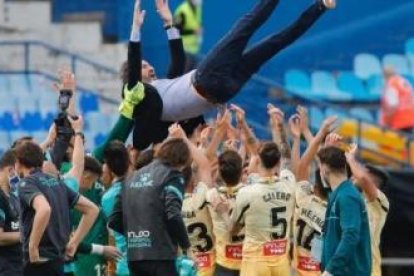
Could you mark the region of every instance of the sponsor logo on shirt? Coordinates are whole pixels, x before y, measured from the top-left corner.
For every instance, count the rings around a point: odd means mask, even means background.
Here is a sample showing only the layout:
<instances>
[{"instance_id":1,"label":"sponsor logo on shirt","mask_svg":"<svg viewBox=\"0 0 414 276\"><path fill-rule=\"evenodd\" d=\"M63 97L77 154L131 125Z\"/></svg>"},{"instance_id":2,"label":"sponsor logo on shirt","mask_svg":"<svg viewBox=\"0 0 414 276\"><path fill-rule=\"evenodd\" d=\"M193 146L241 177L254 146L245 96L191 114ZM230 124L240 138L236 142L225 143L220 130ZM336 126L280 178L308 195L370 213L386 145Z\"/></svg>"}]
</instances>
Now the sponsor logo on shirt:
<instances>
[{"instance_id":1,"label":"sponsor logo on shirt","mask_svg":"<svg viewBox=\"0 0 414 276\"><path fill-rule=\"evenodd\" d=\"M140 175L138 180L134 182L130 183L129 188L133 188L138 189L146 187L150 187L153 185L153 181L151 175L152 174L147 173L143 173L145 174Z\"/></svg>"},{"instance_id":2,"label":"sponsor logo on shirt","mask_svg":"<svg viewBox=\"0 0 414 276\"><path fill-rule=\"evenodd\" d=\"M226 258L231 259L238 260L242 260L242 246L241 244L239 245L227 245L225 249L226 253L225 251Z\"/></svg>"},{"instance_id":3,"label":"sponsor logo on shirt","mask_svg":"<svg viewBox=\"0 0 414 276\"><path fill-rule=\"evenodd\" d=\"M138 232L130 231L127 233L128 241L128 248L145 248L152 247L151 232L146 230L143 230Z\"/></svg>"},{"instance_id":4,"label":"sponsor logo on shirt","mask_svg":"<svg viewBox=\"0 0 414 276\"><path fill-rule=\"evenodd\" d=\"M269 242L268 242L263 245L263 255L266 256L278 256L283 255L286 253L287 241L285 240L277 240Z\"/></svg>"},{"instance_id":5,"label":"sponsor logo on shirt","mask_svg":"<svg viewBox=\"0 0 414 276\"><path fill-rule=\"evenodd\" d=\"M311 258L309 257L299 256L298 259L298 269L304 271L320 271L320 264Z\"/></svg>"},{"instance_id":6,"label":"sponsor logo on shirt","mask_svg":"<svg viewBox=\"0 0 414 276\"><path fill-rule=\"evenodd\" d=\"M19 230L20 227L18 226L20 225L19 222L11 222L11 229L14 231Z\"/></svg>"},{"instance_id":7,"label":"sponsor logo on shirt","mask_svg":"<svg viewBox=\"0 0 414 276\"><path fill-rule=\"evenodd\" d=\"M196 256L196 261L198 269L199 268L208 268L212 266L211 254L200 254Z\"/></svg>"}]
</instances>

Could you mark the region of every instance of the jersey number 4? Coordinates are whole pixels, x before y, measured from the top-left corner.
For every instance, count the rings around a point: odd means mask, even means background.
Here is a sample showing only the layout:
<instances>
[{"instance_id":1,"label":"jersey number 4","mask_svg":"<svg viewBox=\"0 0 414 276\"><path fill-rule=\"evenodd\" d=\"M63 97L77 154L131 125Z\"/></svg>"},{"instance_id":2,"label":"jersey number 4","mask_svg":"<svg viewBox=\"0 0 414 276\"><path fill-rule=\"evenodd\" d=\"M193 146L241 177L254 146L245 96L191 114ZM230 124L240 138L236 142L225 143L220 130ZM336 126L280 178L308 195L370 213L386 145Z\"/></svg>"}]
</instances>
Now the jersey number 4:
<instances>
[{"instance_id":1,"label":"jersey number 4","mask_svg":"<svg viewBox=\"0 0 414 276\"><path fill-rule=\"evenodd\" d=\"M191 236L196 230L199 234L197 235L198 239L203 241L202 245L198 245L196 246L198 251L201 252L206 252L210 251L213 247L213 243L212 239L208 234L206 225L202 223L195 223L188 226L188 232Z\"/></svg>"},{"instance_id":2,"label":"jersey number 4","mask_svg":"<svg viewBox=\"0 0 414 276\"><path fill-rule=\"evenodd\" d=\"M286 218L282 217L285 215L286 211L286 207L275 207L271 209L271 218L272 228L277 228L281 229L277 232L273 232L271 235L274 240L280 239L284 239L286 237L287 229L287 222Z\"/></svg>"}]
</instances>

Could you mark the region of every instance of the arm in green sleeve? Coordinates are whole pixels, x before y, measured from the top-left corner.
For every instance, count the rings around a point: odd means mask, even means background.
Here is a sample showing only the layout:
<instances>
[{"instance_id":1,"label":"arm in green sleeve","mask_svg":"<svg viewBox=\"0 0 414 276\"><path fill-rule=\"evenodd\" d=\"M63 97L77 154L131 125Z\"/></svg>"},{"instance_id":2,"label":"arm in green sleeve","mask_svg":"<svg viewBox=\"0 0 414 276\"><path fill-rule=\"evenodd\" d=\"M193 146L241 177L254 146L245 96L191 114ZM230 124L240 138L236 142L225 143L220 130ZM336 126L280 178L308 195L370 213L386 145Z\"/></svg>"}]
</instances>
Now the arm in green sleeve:
<instances>
[{"instance_id":1,"label":"arm in green sleeve","mask_svg":"<svg viewBox=\"0 0 414 276\"><path fill-rule=\"evenodd\" d=\"M340 272L347 266L349 258L355 254L356 247L360 237L360 232L361 218L360 214L362 213L360 203L356 197L348 196L343 197L339 198L337 204L339 204L339 212L340 226L342 233L340 241L336 251L334 255L327 265L326 270L331 274L335 275Z\"/></svg>"},{"instance_id":2,"label":"arm in green sleeve","mask_svg":"<svg viewBox=\"0 0 414 276\"><path fill-rule=\"evenodd\" d=\"M118 140L122 142L125 142L130 134L132 130L134 124L133 120L129 119L122 115L120 115L118 120L115 125L110 132L108 136L104 142L93 151L93 156L101 162L103 161L103 154L105 149L109 144L111 142L115 140Z\"/></svg>"}]
</instances>

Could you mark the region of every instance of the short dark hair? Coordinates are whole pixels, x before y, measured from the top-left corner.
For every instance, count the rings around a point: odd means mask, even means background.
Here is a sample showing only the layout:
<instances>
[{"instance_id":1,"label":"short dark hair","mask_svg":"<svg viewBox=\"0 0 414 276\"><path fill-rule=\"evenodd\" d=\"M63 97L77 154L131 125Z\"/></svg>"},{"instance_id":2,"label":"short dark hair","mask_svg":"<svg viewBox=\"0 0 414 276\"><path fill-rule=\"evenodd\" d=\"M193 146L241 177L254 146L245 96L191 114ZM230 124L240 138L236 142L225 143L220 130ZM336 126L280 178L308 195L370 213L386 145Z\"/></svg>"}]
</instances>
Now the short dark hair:
<instances>
[{"instance_id":1,"label":"short dark hair","mask_svg":"<svg viewBox=\"0 0 414 276\"><path fill-rule=\"evenodd\" d=\"M118 141L113 141L104 149L104 161L108 167L117 177L121 177L125 175L128 171L130 162L128 150L122 142Z\"/></svg>"},{"instance_id":2,"label":"short dark hair","mask_svg":"<svg viewBox=\"0 0 414 276\"><path fill-rule=\"evenodd\" d=\"M136 161L135 162L135 169L138 170L146 166L152 162L154 158L154 150L152 149L148 149L150 150L146 150L140 153Z\"/></svg>"},{"instance_id":3,"label":"short dark hair","mask_svg":"<svg viewBox=\"0 0 414 276\"><path fill-rule=\"evenodd\" d=\"M31 142L33 141L33 137L31 136L24 136L18 139L13 142L11 148L14 149L19 146L23 143L27 142Z\"/></svg>"},{"instance_id":4,"label":"short dark hair","mask_svg":"<svg viewBox=\"0 0 414 276\"><path fill-rule=\"evenodd\" d=\"M333 146L328 146L319 150L318 155L321 164L324 164L328 166L333 172L346 174L347 172L347 163L345 155L345 152L341 149L337 147Z\"/></svg>"},{"instance_id":5,"label":"short dark hair","mask_svg":"<svg viewBox=\"0 0 414 276\"><path fill-rule=\"evenodd\" d=\"M240 181L242 174L243 169L242 158L237 152L232 150L228 150L221 154L218 159L219 172L220 176L224 182L228 185L233 185L231 186L237 185Z\"/></svg>"},{"instance_id":6,"label":"short dark hair","mask_svg":"<svg viewBox=\"0 0 414 276\"><path fill-rule=\"evenodd\" d=\"M189 185L193 176L193 171L191 165L187 166L186 166L182 172L184 178L185 186Z\"/></svg>"},{"instance_id":7,"label":"short dark hair","mask_svg":"<svg viewBox=\"0 0 414 276\"><path fill-rule=\"evenodd\" d=\"M162 162L168 165L173 167L177 167L188 166L191 161L191 155L190 150L188 146L184 140L179 138L174 138L166 141L162 144L159 150L155 156Z\"/></svg>"},{"instance_id":8,"label":"short dark hair","mask_svg":"<svg viewBox=\"0 0 414 276\"><path fill-rule=\"evenodd\" d=\"M102 174L102 166L98 160L90 156L85 156L84 171L86 172L90 172L99 176L103 175Z\"/></svg>"},{"instance_id":9,"label":"short dark hair","mask_svg":"<svg viewBox=\"0 0 414 276\"><path fill-rule=\"evenodd\" d=\"M15 148L14 150L15 156L17 161L27 168L31 169L32 168L41 168L43 164L44 159L44 155L43 151L40 147L40 146L33 142L29 141L22 143Z\"/></svg>"},{"instance_id":10,"label":"short dark hair","mask_svg":"<svg viewBox=\"0 0 414 276\"><path fill-rule=\"evenodd\" d=\"M14 166L16 161L16 158L14 153L13 150L9 150L5 152L0 159L0 169L2 169L9 166Z\"/></svg>"},{"instance_id":11,"label":"short dark hair","mask_svg":"<svg viewBox=\"0 0 414 276\"><path fill-rule=\"evenodd\" d=\"M262 166L266 169L272 169L279 164L281 157L281 153L277 144L273 142L266 142L260 147L259 151L259 155L261 162Z\"/></svg>"}]
</instances>

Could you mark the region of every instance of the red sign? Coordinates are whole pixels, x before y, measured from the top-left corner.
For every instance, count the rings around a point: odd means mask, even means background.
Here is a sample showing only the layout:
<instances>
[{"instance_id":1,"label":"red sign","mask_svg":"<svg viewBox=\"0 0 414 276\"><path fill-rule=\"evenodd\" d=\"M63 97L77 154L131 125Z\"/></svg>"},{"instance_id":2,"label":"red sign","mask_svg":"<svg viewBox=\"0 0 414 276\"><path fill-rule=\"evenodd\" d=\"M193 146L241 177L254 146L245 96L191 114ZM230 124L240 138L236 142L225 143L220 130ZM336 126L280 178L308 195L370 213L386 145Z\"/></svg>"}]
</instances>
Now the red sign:
<instances>
[{"instance_id":1,"label":"red sign","mask_svg":"<svg viewBox=\"0 0 414 276\"><path fill-rule=\"evenodd\" d=\"M196 261L198 269L199 268L208 268L212 266L211 254L198 254L196 257Z\"/></svg>"},{"instance_id":2,"label":"red sign","mask_svg":"<svg viewBox=\"0 0 414 276\"><path fill-rule=\"evenodd\" d=\"M227 245L225 249L226 251L226 258L238 260L242 260L242 245Z\"/></svg>"},{"instance_id":3,"label":"red sign","mask_svg":"<svg viewBox=\"0 0 414 276\"><path fill-rule=\"evenodd\" d=\"M263 245L263 255L266 256L277 256L284 255L286 252L287 244L287 240L277 240L269 242L268 242Z\"/></svg>"},{"instance_id":4,"label":"red sign","mask_svg":"<svg viewBox=\"0 0 414 276\"><path fill-rule=\"evenodd\" d=\"M298 256L298 269L304 271L313 271L315 272L320 271L320 264L311 258L310 257Z\"/></svg>"}]
</instances>

